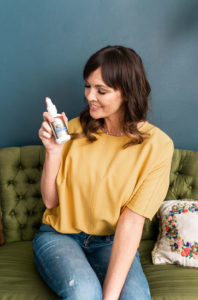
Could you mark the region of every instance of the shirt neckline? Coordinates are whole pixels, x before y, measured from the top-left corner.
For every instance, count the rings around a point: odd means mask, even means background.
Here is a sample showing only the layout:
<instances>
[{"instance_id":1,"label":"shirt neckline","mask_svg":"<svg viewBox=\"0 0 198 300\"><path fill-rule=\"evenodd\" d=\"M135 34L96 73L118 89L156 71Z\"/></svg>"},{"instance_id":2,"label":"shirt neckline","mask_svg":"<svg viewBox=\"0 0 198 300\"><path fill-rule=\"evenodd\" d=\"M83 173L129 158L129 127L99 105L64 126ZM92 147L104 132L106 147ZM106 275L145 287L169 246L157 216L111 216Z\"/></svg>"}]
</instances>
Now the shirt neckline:
<instances>
[{"instance_id":1,"label":"shirt neckline","mask_svg":"<svg viewBox=\"0 0 198 300\"><path fill-rule=\"evenodd\" d=\"M107 134L100 129L97 130L97 131L104 134L106 136L108 136L112 138L129 138L126 136L115 136ZM138 130L141 132L147 128L148 126L149 128L148 124L149 125L148 121L145 121L145 122Z\"/></svg>"}]
</instances>

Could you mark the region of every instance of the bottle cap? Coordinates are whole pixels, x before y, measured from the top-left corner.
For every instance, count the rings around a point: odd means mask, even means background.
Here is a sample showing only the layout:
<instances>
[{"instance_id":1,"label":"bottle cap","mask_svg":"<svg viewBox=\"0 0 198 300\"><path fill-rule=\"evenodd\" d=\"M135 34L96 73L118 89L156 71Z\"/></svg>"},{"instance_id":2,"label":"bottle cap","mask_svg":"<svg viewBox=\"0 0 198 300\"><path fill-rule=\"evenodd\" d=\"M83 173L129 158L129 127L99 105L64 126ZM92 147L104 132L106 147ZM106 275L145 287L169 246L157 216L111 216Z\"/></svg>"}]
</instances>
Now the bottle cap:
<instances>
[{"instance_id":1,"label":"bottle cap","mask_svg":"<svg viewBox=\"0 0 198 300\"><path fill-rule=\"evenodd\" d=\"M47 110L52 116L53 117L57 114L57 110L55 104L54 106L50 98L47 97L46 102L47 106Z\"/></svg>"}]
</instances>

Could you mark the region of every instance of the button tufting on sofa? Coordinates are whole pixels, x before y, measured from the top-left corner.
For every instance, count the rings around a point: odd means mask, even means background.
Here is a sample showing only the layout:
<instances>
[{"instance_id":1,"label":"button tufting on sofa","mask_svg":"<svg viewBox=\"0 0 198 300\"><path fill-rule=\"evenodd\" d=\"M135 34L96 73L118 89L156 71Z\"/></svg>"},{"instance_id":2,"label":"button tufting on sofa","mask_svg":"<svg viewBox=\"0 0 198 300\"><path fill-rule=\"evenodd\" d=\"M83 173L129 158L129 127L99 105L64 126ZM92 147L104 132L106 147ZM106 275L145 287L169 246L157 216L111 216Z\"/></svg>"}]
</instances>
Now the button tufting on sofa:
<instances>
[{"instance_id":1,"label":"button tufting on sofa","mask_svg":"<svg viewBox=\"0 0 198 300\"><path fill-rule=\"evenodd\" d=\"M176 174L177 175L180 173L177 171Z\"/></svg>"},{"instance_id":2,"label":"button tufting on sofa","mask_svg":"<svg viewBox=\"0 0 198 300\"><path fill-rule=\"evenodd\" d=\"M189 186L189 189L192 190L192 186Z\"/></svg>"},{"instance_id":3,"label":"button tufting on sofa","mask_svg":"<svg viewBox=\"0 0 198 300\"><path fill-rule=\"evenodd\" d=\"M25 147L5 148L0 150L0 166L1 174L0 183L7 183L0 186L0 210L2 215L1 218L3 230L3 243L7 244L12 242L27 241L32 241L35 235L38 231L42 223L42 215L46 208L43 202L40 190L40 180L45 158L45 146L23 146ZM23 228L19 227L21 223L25 226ZM8 215L11 218L7 218ZM2 243L1 238L0 243Z\"/></svg>"}]
</instances>

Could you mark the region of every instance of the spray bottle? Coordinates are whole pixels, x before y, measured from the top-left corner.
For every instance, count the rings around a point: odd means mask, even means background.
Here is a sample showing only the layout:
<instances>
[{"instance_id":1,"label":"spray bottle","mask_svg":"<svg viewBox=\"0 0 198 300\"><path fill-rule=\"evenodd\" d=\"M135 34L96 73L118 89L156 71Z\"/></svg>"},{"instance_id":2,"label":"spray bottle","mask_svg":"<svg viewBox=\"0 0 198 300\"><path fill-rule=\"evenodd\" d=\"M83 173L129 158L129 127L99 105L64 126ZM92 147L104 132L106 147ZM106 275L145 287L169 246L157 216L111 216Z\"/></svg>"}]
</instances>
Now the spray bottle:
<instances>
[{"instance_id":1,"label":"spray bottle","mask_svg":"<svg viewBox=\"0 0 198 300\"><path fill-rule=\"evenodd\" d=\"M55 104L54 106L50 98L47 98L46 101L47 107L47 111L51 114L54 119L54 122L49 122L50 125L52 129L53 133L55 137L56 143L61 144L66 142L71 139L66 125L61 114L57 114L57 110Z\"/></svg>"}]
</instances>

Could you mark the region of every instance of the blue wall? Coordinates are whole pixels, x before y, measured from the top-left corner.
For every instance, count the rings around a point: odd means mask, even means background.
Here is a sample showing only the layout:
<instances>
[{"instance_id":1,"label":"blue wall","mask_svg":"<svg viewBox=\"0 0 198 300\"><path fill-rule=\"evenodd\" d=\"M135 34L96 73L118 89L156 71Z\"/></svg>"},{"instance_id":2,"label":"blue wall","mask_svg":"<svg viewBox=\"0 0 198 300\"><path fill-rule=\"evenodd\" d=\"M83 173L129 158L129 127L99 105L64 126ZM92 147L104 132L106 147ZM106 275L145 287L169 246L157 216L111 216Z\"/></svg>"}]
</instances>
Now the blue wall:
<instances>
[{"instance_id":1,"label":"blue wall","mask_svg":"<svg viewBox=\"0 0 198 300\"><path fill-rule=\"evenodd\" d=\"M198 151L198 12L198 0L169 0L165 1L153 0L61 0L8 0L0 0L0 35L1 39L0 56L1 61L0 76L1 106L0 147L32 145L41 145L42 143L38 136L38 131L43 121L42 113L46 110L45 103L45 96L50 97L56 105L60 114L63 110L70 119L78 116L84 106L84 83L82 77L83 67L90 55L101 48L108 45L122 45L133 48L142 58L152 90L152 113L148 112L149 122L157 126L165 132L172 138L176 148Z\"/></svg>"}]
</instances>

